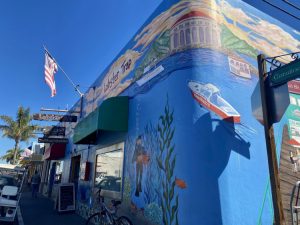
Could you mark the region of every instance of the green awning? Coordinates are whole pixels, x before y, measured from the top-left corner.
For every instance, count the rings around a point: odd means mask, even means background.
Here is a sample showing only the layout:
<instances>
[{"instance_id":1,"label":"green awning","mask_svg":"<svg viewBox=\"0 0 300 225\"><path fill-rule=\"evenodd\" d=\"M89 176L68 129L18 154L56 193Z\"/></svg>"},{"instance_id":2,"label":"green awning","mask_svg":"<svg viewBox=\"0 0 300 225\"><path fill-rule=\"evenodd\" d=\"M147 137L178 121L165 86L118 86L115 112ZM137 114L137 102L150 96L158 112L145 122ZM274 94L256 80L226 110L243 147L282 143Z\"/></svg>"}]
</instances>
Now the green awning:
<instances>
[{"instance_id":1,"label":"green awning","mask_svg":"<svg viewBox=\"0 0 300 225\"><path fill-rule=\"evenodd\" d=\"M123 131L123 132L128 130L128 96L119 96L117 97L113 97L105 100L98 108L83 119L77 124L74 130L74 134L73 139L74 144L94 144L96 141L101 131Z\"/></svg>"}]
</instances>

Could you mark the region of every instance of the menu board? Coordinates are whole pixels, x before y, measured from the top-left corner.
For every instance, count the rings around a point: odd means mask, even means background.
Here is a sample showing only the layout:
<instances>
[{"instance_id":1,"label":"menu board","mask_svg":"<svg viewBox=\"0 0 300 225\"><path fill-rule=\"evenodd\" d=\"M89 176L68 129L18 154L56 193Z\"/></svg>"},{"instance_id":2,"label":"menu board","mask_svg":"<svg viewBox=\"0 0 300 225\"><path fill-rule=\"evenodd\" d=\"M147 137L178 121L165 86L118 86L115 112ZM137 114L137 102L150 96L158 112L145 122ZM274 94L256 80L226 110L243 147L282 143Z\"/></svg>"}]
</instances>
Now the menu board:
<instances>
[{"instance_id":1,"label":"menu board","mask_svg":"<svg viewBox=\"0 0 300 225\"><path fill-rule=\"evenodd\" d=\"M59 212L74 211L75 209L75 194L74 185L73 183L69 183L67 184L61 184L59 185L58 198L58 210Z\"/></svg>"}]
</instances>

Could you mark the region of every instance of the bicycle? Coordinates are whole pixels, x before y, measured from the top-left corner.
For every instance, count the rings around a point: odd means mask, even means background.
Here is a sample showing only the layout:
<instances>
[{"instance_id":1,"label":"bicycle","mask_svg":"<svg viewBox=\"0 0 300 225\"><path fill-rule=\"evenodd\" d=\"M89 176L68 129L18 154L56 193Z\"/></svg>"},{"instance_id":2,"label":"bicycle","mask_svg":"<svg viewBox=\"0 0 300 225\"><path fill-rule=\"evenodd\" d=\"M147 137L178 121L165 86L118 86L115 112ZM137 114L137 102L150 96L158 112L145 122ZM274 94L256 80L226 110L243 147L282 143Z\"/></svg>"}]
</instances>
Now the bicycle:
<instances>
[{"instance_id":1,"label":"bicycle","mask_svg":"<svg viewBox=\"0 0 300 225\"><path fill-rule=\"evenodd\" d=\"M112 205L112 209L110 209L105 205L103 196L101 196L101 188L97 191L99 202L100 200L100 211L96 213L95 213L89 217L86 223L86 225L133 225L129 218L125 217L127 216L122 216L118 217L117 214L118 207L121 203L121 201L117 201L113 200L111 201Z\"/></svg>"}]
</instances>

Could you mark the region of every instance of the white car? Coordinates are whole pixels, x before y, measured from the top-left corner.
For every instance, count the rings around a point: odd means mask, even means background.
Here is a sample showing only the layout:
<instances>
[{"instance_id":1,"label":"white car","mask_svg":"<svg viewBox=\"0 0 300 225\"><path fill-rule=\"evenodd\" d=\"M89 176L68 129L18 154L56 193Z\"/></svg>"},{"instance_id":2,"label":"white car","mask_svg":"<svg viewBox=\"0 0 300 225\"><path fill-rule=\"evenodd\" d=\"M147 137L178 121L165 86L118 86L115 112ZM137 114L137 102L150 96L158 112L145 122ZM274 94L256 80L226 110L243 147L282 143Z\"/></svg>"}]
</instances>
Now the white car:
<instances>
[{"instance_id":1,"label":"white car","mask_svg":"<svg viewBox=\"0 0 300 225\"><path fill-rule=\"evenodd\" d=\"M18 204L19 199L18 194L18 187L14 186L4 186L1 192L0 201L0 221L10 222L14 222Z\"/></svg>"}]
</instances>

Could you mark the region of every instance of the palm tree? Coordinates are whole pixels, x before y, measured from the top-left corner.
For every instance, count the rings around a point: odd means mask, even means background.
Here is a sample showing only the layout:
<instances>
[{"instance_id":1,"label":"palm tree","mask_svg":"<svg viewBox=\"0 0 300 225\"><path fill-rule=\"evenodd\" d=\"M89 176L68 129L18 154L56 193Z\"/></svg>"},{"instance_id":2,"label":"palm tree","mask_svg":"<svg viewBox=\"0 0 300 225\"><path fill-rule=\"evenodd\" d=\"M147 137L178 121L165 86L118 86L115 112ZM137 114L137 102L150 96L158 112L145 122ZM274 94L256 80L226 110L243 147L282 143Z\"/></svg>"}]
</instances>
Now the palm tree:
<instances>
[{"instance_id":1,"label":"palm tree","mask_svg":"<svg viewBox=\"0 0 300 225\"><path fill-rule=\"evenodd\" d=\"M4 160L8 163L13 164L14 156L15 149L14 151L14 149L10 149L8 150L7 150L5 155L1 156L0 160L1 159ZM23 150L18 149L17 151L16 160L19 160L23 151Z\"/></svg>"},{"instance_id":2,"label":"palm tree","mask_svg":"<svg viewBox=\"0 0 300 225\"><path fill-rule=\"evenodd\" d=\"M3 137L6 137L15 141L15 145L13 151L13 164L16 164L16 161L20 142L27 141L31 138L37 137L32 133L36 130L37 126L35 125L31 125L30 123L31 121L30 110L31 109L27 108L26 109L21 106L18 109L17 113L16 120L8 116L4 115L0 115L0 119L6 124L4 125L0 125L0 129L3 133Z\"/></svg>"}]
</instances>

